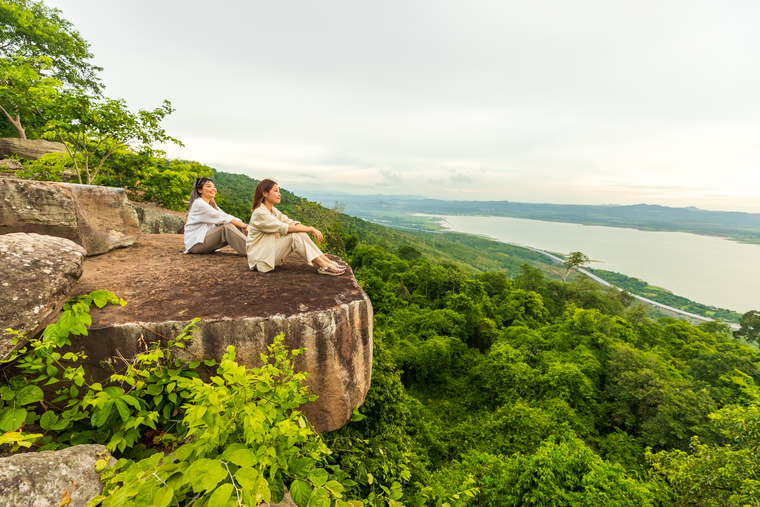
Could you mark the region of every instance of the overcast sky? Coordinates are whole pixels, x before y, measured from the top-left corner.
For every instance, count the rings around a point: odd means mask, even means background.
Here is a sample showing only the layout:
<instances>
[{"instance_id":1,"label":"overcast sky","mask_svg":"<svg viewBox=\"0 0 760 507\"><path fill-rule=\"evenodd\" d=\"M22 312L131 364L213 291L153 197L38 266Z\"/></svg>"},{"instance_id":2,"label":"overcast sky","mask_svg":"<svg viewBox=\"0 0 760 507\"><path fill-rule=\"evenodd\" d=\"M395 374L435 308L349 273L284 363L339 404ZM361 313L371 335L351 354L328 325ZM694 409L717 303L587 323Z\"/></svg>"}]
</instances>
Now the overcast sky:
<instances>
[{"instance_id":1,"label":"overcast sky","mask_svg":"<svg viewBox=\"0 0 760 507\"><path fill-rule=\"evenodd\" d=\"M757 0L557 1L329 1L49 0L89 41L110 97L126 99L132 108L154 108L168 98L177 110L165 123L170 134L184 141L186 148L166 147L170 156L201 161L221 170L277 179L282 186L305 196L314 190L359 193L412 194L448 199L605 204L643 203L760 212L760 4Z\"/></svg>"}]
</instances>

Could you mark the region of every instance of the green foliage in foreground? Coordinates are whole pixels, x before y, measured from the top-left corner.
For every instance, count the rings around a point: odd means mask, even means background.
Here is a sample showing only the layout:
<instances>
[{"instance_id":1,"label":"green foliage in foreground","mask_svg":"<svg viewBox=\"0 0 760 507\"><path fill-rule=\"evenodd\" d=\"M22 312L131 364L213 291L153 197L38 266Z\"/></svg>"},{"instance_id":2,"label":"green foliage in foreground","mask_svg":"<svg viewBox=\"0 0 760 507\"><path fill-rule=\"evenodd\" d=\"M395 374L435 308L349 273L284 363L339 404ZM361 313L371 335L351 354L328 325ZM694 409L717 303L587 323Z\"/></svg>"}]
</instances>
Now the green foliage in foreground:
<instances>
[{"instance_id":1,"label":"green foliage in foreground","mask_svg":"<svg viewBox=\"0 0 760 507\"><path fill-rule=\"evenodd\" d=\"M587 268L596 275L619 288L629 292L678 309L724 322L739 323L740 313L694 302L686 298L674 294L662 288L651 286L647 282L618 273L604 270Z\"/></svg>"},{"instance_id":2,"label":"green foliage in foreground","mask_svg":"<svg viewBox=\"0 0 760 507\"><path fill-rule=\"evenodd\" d=\"M339 466L329 462L330 450L297 409L304 403L315 399L302 384L309 373L293 371L293 359L305 349L289 351L282 344L283 335L278 336L261 357L261 367L250 368L236 364L234 347L230 346L218 365L211 359L188 363L172 355L191 339L196 319L176 338L150 344L146 351L124 362L124 367L100 384L88 381L79 362L82 353L59 351L70 345L69 334L87 335L90 305L125 304L110 292L98 291L69 300L57 322L47 327L41 340L34 339L2 362L0 392L0 444L29 447L36 443L40 450L60 448L83 443L102 443L120 459L110 468L105 455L96 464L96 471L103 471L104 494L93 499L89 506L251 506L281 501L287 488L298 507L400 506L403 495L399 482L382 484L366 473L355 482ZM55 400L45 395L42 387L63 385L55 390ZM24 425L37 424L43 433L24 433ZM455 496L448 506L464 505ZM424 497L414 505L425 505ZM469 490L466 499L475 495Z\"/></svg>"}]
</instances>

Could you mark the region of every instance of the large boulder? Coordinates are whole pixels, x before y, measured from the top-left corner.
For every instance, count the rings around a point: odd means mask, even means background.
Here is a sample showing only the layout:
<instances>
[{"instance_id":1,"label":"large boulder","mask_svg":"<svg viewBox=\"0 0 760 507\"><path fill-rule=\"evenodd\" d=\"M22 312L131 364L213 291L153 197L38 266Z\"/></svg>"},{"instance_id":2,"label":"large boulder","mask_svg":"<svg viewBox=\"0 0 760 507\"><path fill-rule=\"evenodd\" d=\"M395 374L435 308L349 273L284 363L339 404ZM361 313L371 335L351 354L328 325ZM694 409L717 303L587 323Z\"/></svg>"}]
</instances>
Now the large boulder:
<instances>
[{"instance_id":1,"label":"large boulder","mask_svg":"<svg viewBox=\"0 0 760 507\"><path fill-rule=\"evenodd\" d=\"M95 472L95 462L103 458L114 464L115 460L111 458L104 446L91 444L76 446L57 451L46 451L34 453L22 453L0 459L0 507L54 507L61 504L64 492L68 491L71 507L83 507L96 496L102 494L103 486L100 480L100 473Z\"/></svg>"},{"instance_id":2,"label":"large boulder","mask_svg":"<svg viewBox=\"0 0 760 507\"><path fill-rule=\"evenodd\" d=\"M130 358L142 350L141 344L177 335L194 317L201 318L192 342L186 350L185 357L220 359L229 345L235 345L238 362L252 367L260 364L260 355L279 333L284 333L286 345L292 348L306 347L307 352L296 357L296 369L309 372L308 387L319 399L304 406L305 415L318 432L341 428L351 416L352 410L362 404L371 381L373 312L370 300L357 284L350 270L341 277L323 276L294 254L269 274L249 271L245 257L236 254L228 247L212 255L184 255L183 237L179 235L143 235L133 246L88 259L76 292L86 293L96 289L109 290L128 301L127 307L109 306L91 311L92 323L88 336L72 337L73 349L85 351L87 358L83 364L88 375L101 379L108 373L100 367L102 361L111 363L120 356Z\"/></svg>"},{"instance_id":3,"label":"large boulder","mask_svg":"<svg viewBox=\"0 0 760 507\"><path fill-rule=\"evenodd\" d=\"M0 234L19 232L30 232L67 238L84 247L89 255L97 255L115 248L131 245L141 233L136 213L129 203L124 189L118 188L13 179L1 179L0 184Z\"/></svg>"},{"instance_id":4,"label":"large boulder","mask_svg":"<svg viewBox=\"0 0 760 507\"><path fill-rule=\"evenodd\" d=\"M26 338L33 337L53 320L66 300L71 289L83 273L84 249L71 241L63 238L22 233L0 235L0 256L3 260L3 278L0 282L0 322L0 359L5 359L14 348L11 342L13 337L4 332L7 327L22 332Z\"/></svg>"},{"instance_id":5,"label":"large boulder","mask_svg":"<svg viewBox=\"0 0 760 507\"><path fill-rule=\"evenodd\" d=\"M15 155L27 160L37 160L42 156L49 153L65 153L67 148L61 143L48 141L40 139L28 140L30 139L8 138L0 138L0 158L6 158Z\"/></svg>"},{"instance_id":6,"label":"large boulder","mask_svg":"<svg viewBox=\"0 0 760 507\"><path fill-rule=\"evenodd\" d=\"M5 177L5 174L15 174L15 171L22 170L23 168L23 164L17 160L13 159L4 159L0 161L0 173L6 173L2 176Z\"/></svg>"},{"instance_id":7,"label":"large boulder","mask_svg":"<svg viewBox=\"0 0 760 507\"><path fill-rule=\"evenodd\" d=\"M184 230L184 226L187 216L187 212L180 212L164 209L148 203L138 202L130 202L137 214L140 225L141 232L145 234L182 234Z\"/></svg>"}]
</instances>

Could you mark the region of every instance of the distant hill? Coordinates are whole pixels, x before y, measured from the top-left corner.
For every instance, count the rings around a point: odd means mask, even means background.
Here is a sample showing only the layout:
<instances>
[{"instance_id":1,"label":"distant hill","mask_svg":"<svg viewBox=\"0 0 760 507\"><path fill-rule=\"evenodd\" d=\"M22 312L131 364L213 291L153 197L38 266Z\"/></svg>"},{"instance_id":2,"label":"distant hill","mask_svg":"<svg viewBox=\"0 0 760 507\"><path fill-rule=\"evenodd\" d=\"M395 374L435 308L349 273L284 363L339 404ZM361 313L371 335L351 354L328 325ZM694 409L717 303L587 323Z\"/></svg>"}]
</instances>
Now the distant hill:
<instances>
[{"instance_id":1,"label":"distant hill","mask_svg":"<svg viewBox=\"0 0 760 507\"><path fill-rule=\"evenodd\" d=\"M605 226L632 228L653 231L677 231L724 237L741 242L760 244L760 214L750 213L702 210L694 207L679 208L647 204L625 205L575 205L531 203L523 203L507 201L452 201L420 198L416 196L384 195L366 195L313 193L308 195L309 199L329 202L337 200L347 204L346 212L352 215L393 225L409 225L409 220L400 218L414 213L445 215L486 215Z\"/></svg>"}]
</instances>

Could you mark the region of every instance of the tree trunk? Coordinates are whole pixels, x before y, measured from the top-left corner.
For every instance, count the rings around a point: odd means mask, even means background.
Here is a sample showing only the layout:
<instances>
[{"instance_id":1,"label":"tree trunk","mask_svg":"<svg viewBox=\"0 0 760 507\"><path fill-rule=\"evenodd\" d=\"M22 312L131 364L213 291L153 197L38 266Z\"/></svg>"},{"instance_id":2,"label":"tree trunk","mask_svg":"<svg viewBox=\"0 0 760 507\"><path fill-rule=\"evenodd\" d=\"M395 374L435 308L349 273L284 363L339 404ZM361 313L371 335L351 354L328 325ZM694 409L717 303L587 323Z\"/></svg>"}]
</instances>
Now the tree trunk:
<instances>
[{"instance_id":1,"label":"tree trunk","mask_svg":"<svg viewBox=\"0 0 760 507\"><path fill-rule=\"evenodd\" d=\"M24 128L23 129L20 119L20 117L17 113L15 119L0 105L0 109L4 113L6 117L9 121L14 127L16 129L20 139L26 140L27 139Z\"/></svg>"}]
</instances>

